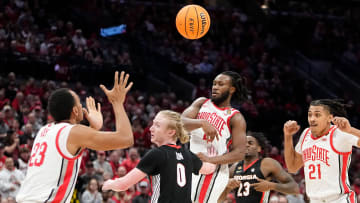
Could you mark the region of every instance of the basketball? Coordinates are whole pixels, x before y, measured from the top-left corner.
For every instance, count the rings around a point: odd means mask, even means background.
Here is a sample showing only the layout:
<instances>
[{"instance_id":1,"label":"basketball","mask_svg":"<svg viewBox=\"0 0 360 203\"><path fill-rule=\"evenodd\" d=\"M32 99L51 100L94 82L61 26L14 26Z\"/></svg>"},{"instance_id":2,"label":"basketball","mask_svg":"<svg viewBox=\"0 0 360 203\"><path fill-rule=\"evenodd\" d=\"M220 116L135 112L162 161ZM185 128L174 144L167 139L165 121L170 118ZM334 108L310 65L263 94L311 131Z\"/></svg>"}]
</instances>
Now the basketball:
<instances>
[{"instance_id":1,"label":"basketball","mask_svg":"<svg viewBox=\"0 0 360 203\"><path fill-rule=\"evenodd\" d=\"M202 7L198 5L187 5L182 8L178 13L176 17L176 26L179 33L184 37L188 39L198 39L202 37L208 32L210 25L210 17L207 11Z\"/></svg>"}]
</instances>

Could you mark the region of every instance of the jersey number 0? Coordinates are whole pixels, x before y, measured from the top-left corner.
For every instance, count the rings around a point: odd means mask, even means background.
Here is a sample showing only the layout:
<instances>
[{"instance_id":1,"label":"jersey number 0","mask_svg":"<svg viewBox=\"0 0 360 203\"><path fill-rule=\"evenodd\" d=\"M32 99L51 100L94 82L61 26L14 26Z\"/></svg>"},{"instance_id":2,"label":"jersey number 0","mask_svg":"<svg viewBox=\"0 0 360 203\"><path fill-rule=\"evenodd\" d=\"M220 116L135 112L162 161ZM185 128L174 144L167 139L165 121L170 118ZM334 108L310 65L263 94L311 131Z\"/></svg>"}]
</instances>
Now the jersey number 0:
<instances>
[{"instance_id":1,"label":"jersey number 0","mask_svg":"<svg viewBox=\"0 0 360 203\"><path fill-rule=\"evenodd\" d=\"M179 163L177 165L177 183L180 187L184 187L186 185L186 181L185 168L183 164Z\"/></svg>"}]
</instances>

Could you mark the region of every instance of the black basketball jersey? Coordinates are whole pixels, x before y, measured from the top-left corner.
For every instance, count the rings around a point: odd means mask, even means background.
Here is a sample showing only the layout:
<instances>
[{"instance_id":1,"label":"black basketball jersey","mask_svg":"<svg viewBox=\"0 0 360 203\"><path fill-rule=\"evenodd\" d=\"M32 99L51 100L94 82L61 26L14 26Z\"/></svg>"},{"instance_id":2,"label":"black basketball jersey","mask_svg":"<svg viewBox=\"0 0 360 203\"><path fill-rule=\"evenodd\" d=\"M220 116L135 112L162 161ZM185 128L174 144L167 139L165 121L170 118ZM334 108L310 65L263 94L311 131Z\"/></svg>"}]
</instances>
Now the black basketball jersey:
<instances>
[{"instance_id":1,"label":"black basketball jersey","mask_svg":"<svg viewBox=\"0 0 360 203\"><path fill-rule=\"evenodd\" d=\"M255 180L258 178L265 179L263 174L262 173L260 168L262 160L263 159L258 159L253 162L247 166L244 166L244 161L239 162L236 167L234 173L234 179L241 181L239 187L235 189L235 194L236 202L239 203L267 203L269 198L269 191L262 193L264 192L259 192L252 188L250 185L259 181Z\"/></svg>"},{"instance_id":2,"label":"black basketball jersey","mask_svg":"<svg viewBox=\"0 0 360 203\"><path fill-rule=\"evenodd\" d=\"M151 150L142 158L137 167L139 169L150 176L151 176L151 181L153 192L151 200L152 203L191 203L191 183L192 173L198 174L203 162L195 155L187 149L176 145L164 145Z\"/></svg>"}]
</instances>

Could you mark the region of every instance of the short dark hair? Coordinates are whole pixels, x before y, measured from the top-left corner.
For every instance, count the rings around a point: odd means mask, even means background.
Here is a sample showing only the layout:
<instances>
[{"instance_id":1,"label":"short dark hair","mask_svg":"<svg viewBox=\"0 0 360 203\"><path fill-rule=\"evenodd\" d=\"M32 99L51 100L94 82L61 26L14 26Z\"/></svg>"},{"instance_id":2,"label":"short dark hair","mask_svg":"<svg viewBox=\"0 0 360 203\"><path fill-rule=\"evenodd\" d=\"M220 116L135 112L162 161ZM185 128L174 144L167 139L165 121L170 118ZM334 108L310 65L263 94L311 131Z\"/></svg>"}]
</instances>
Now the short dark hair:
<instances>
[{"instance_id":1,"label":"short dark hair","mask_svg":"<svg viewBox=\"0 0 360 203\"><path fill-rule=\"evenodd\" d=\"M267 139L263 133L261 132L252 132L248 134L250 135L248 136L251 136L255 138L258 144L261 148L263 150L265 150L267 145Z\"/></svg>"},{"instance_id":2,"label":"short dark hair","mask_svg":"<svg viewBox=\"0 0 360 203\"><path fill-rule=\"evenodd\" d=\"M231 79L232 86L236 88L236 90L233 96L241 102L248 100L248 97L250 93L246 86L246 79L236 72L232 71L225 71L220 74L225 75L226 75L230 77Z\"/></svg>"},{"instance_id":3,"label":"short dark hair","mask_svg":"<svg viewBox=\"0 0 360 203\"><path fill-rule=\"evenodd\" d=\"M75 104L75 100L69 89L65 88L60 88L62 89L55 90L50 96L48 102L48 110L51 116L54 118L55 122L60 122L60 121L69 119L73 108Z\"/></svg>"},{"instance_id":4,"label":"short dark hair","mask_svg":"<svg viewBox=\"0 0 360 203\"><path fill-rule=\"evenodd\" d=\"M345 117L347 116L346 107L345 109L345 104L343 104L342 100L338 99L318 99L320 100L315 100L310 103L310 106L322 106L329 111L330 114L334 116Z\"/></svg>"}]
</instances>

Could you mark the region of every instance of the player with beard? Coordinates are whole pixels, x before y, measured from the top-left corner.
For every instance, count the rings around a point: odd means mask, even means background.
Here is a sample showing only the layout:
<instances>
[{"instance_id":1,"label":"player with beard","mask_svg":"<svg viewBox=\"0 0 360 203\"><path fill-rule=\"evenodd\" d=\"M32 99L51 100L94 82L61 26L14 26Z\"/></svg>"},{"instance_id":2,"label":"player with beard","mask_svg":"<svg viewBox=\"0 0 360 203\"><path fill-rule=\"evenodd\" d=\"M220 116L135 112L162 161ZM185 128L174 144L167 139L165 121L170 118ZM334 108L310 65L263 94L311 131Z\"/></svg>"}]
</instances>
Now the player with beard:
<instances>
[{"instance_id":1,"label":"player with beard","mask_svg":"<svg viewBox=\"0 0 360 203\"><path fill-rule=\"evenodd\" d=\"M299 187L292 177L287 173L285 171L277 161L271 158L261 158L260 152L265 149L266 143L266 139L262 133L257 133L253 132L247 136L247 150L244 160L232 165L230 169L230 179L228 185L217 202L223 202L230 191L235 189L235 197L237 203L257 203L268 202L270 190L274 190L282 193L291 194L295 194L299 193ZM280 183L268 181L272 179L277 181Z\"/></svg>"},{"instance_id":2,"label":"player with beard","mask_svg":"<svg viewBox=\"0 0 360 203\"><path fill-rule=\"evenodd\" d=\"M197 153L202 161L213 163L219 165L214 173L209 175L193 175L192 182L192 200L199 203L206 202L217 202L217 200L227 185L229 173L228 164L236 162L243 159L246 148L246 123L244 118L240 112L231 106L231 101L233 97L242 102L248 98L248 91L245 85L245 81L237 72L227 71L216 76L213 82L211 99L201 97L195 100L182 114L182 120L187 131L191 131L190 142L190 149L193 153ZM209 151L217 153L217 156L213 157L206 156ZM229 152L230 145L232 145L232 150Z\"/></svg>"}]
</instances>

